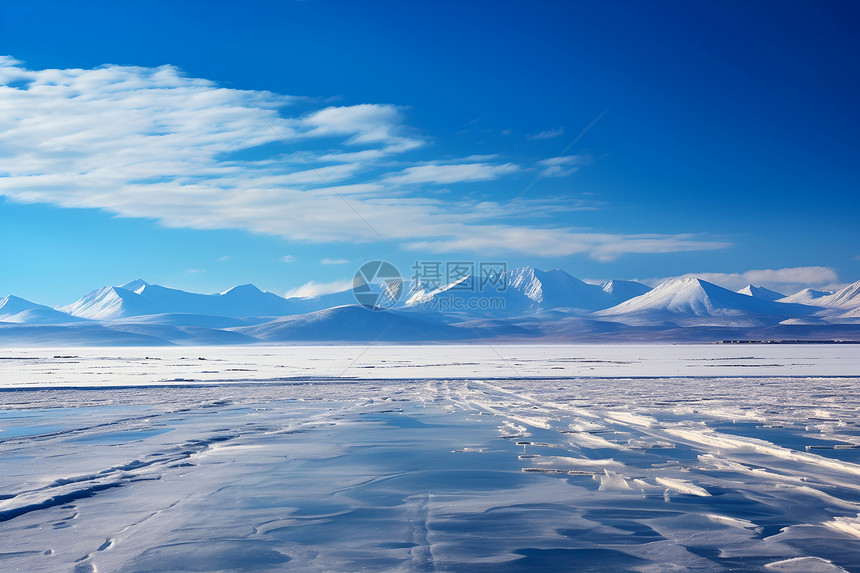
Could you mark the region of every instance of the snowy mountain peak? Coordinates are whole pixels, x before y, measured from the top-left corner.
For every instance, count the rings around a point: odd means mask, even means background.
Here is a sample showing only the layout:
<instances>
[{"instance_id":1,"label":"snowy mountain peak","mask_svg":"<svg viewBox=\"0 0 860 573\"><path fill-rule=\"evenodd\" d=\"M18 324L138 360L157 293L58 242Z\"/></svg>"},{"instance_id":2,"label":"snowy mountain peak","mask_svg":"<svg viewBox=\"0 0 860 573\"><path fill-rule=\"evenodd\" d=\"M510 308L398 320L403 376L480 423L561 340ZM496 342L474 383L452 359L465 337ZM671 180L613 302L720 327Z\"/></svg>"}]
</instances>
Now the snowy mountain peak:
<instances>
[{"instance_id":1,"label":"snowy mountain peak","mask_svg":"<svg viewBox=\"0 0 860 573\"><path fill-rule=\"evenodd\" d=\"M706 297L706 291L708 287L722 288L695 277L679 277L666 280L648 292L627 302L631 303L646 296L650 298L642 300L655 300L659 298L679 294L683 294L688 297L701 298Z\"/></svg>"},{"instance_id":2,"label":"snowy mountain peak","mask_svg":"<svg viewBox=\"0 0 860 573\"><path fill-rule=\"evenodd\" d=\"M590 285L574 277L562 269L555 269L544 271L530 267L522 267L508 271L507 283L508 287L518 291L536 302L545 302L546 297L553 298L567 294L572 294L577 291L589 291L600 290L596 285Z\"/></svg>"},{"instance_id":3,"label":"snowy mountain peak","mask_svg":"<svg viewBox=\"0 0 860 573\"><path fill-rule=\"evenodd\" d=\"M649 292L651 287L635 281L630 281L613 279L607 282L602 285L602 290L614 298L616 303L622 302Z\"/></svg>"},{"instance_id":4,"label":"snowy mountain peak","mask_svg":"<svg viewBox=\"0 0 860 573\"><path fill-rule=\"evenodd\" d=\"M81 320L55 309L12 295L0 299L0 322L7 322L25 324L60 324Z\"/></svg>"},{"instance_id":5,"label":"snowy mountain peak","mask_svg":"<svg viewBox=\"0 0 860 573\"><path fill-rule=\"evenodd\" d=\"M517 267L509 270L508 273L511 277L517 277L521 276L530 277L534 277L535 273L541 271L532 266L525 266L521 267Z\"/></svg>"},{"instance_id":6,"label":"snowy mountain peak","mask_svg":"<svg viewBox=\"0 0 860 573\"><path fill-rule=\"evenodd\" d=\"M592 335L618 336L622 339L650 340L653 332L674 339L750 338L755 336L805 339L809 336L856 338L860 322L860 280L834 293L809 289L772 301L779 293L751 285L737 293L693 276L670 279L652 289L636 281L612 280L602 284L586 283L559 269L545 271L531 267L518 267L493 276L468 277L443 286L413 280L394 313L375 313L359 308L350 289L309 299L287 299L249 284L238 285L222 293L199 294L153 284L137 279L122 286L103 286L68 306L52 309L13 295L0 299L0 340L42 341L53 335L71 343L87 344L86 340L113 341L144 344L241 343L269 340L371 340L374 329L391 327L390 340L433 340L469 338L463 329L482 332L481 336L502 336L516 341L539 336L587 338Z\"/></svg>"},{"instance_id":7,"label":"snowy mountain peak","mask_svg":"<svg viewBox=\"0 0 860 573\"><path fill-rule=\"evenodd\" d=\"M543 292L542 283L536 274L536 270L532 267L521 267L508 272L507 282L509 287L521 292L527 297L532 300L539 303L543 300Z\"/></svg>"},{"instance_id":8,"label":"snowy mountain peak","mask_svg":"<svg viewBox=\"0 0 860 573\"><path fill-rule=\"evenodd\" d=\"M465 276L451 283L441 286L437 288L433 288L425 284L421 281L415 281L411 284L406 296L404 305L408 307L417 306L428 302L438 295L450 290L467 281L473 277Z\"/></svg>"},{"instance_id":9,"label":"snowy mountain peak","mask_svg":"<svg viewBox=\"0 0 860 573\"><path fill-rule=\"evenodd\" d=\"M831 291L827 291L817 290L809 288L806 288L796 293L778 300L778 302L787 303L812 304L817 304L816 299L820 299L822 297L833 294Z\"/></svg>"},{"instance_id":10,"label":"snowy mountain peak","mask_svg":"<svg viewBox=\"0 0 860 573\"><path fill-rule=\"evenodd\" d=\"M405 305L434 307L433 302L438 302L435 308L453 310L477 309L476 314L487 314L483 309L494 309L496 313L507 315L520 315L555 309L579 313L608 307L618 302L613 296L603 291L602 286L586 283L559 269L545 271L528 266L511 269L504 273L490 277L477 277L462 287L460 281L437 288L424 284L413 282L407 292ZM480 304L479 299L493 299L487 304Z\"/></svg>"},{"instance_id":11,"label":"snowy mountain peak","mask_svg":"<svg viewBox=\"0 0 860 573\"><path fill-rule=\"evenodd\" d=\"M617 302L598 285L588 284L560 269L544 271L530 267L526 267L508 272L507 289L520 293L544 309L560 308L594 310L608 307Z\"/></svg>"},{"instance_id":12,"label":"snowy mountain peak","mask_svg":"<svg viewBox=\"0 0 860 573\"><path fill-rule=\"evenodd\" d=\"M75 316L97 320L113 320L145 315L166 314L194 314L211 316L234 317L283 316L296 313L294 304L272 293L264 292L250 284L237 286L219 294L201 294L145 283L134 291L121 287L106 286L91 292L76 302L59 309ZM134 280L129 286L138 286Z\"/></svg>"},{"instance_id":13,"label":"snowy mountain peak","mask_svg":"<svg viewBox=\"0 0 860 573\"><path fill-rule=\"evenodd\" d=\"M808 309L799 305L785 305L735 292L694 277L684 277L668 280L646 293L596 314L603 316L616 316L631 324L641 324L671 322L693 325L702 324L736 326L761 324L776 322L792 313L808 314Z\"/></svg>"},{"instance_id":14,"label":"snowy mountain peak","mask_svg":"<svg viewBox=\"0 0 860 573\"><path fill-rule=\"evenodd\" d=\"M782 303L795 303L841 309L852 310L860 307L860 281L857 281L836 292L821 291L808 288L778 300Z\"/></svg>"},{"instance_id":15,"label":"snowy mountain peak","mask_svg":"<svg viewBox=\"0 0 860 573\"><path fill-rule=\"evenodd\" d=\"M137 292L144 287L149 286L149 283L139 278L124 284L119 287L130 291Z\"/></svg>"},{"instance_id":16,"label":"snowy mountain peak","mask_svg":"<svg viewBox=\"0 0 860 573\"><path fill-rule=\"evenodd\" d=\"M819 298L815 303L827 306L851 309L860 307L860 281L857 281L836 292L831 295L824 296Z\"/></svg>"},{"instance_id":17,"label":"snowy mountain peak","mask_svg":"<svg viewBox=\"0 0 860 573\"><path fill-rule=\"evenodd\" d=\"M222 296L230 294L235 295L241 295L252 294L250 295L260 294L264 292L254 285L249 283L235 286L227 290L220 293Z\"/></svg>"},{"instance_id":18,"label":"snowy mountain peak","mask_svg":"<svg viewBox=\"0 0 860 573\"><path fill-rule=\"evenodd\" d=\"M655 288L677 286L701 286L707 284L712 284L699 278L691 276L684 276L666 280Z\"/></svg>"},{"instance_id":19,"label":"snowy mountain peak","mask_svg":"<svg viewBox=\"0 0 860 573\"><path fill-rule=\"evenodd\" d=\"M41 307L43 306L13 295L9 295L0 299L0 313L4 314L12 314Z\"/></svg>"},{"instance_id":20,"label":"snowy mountain peak","mask_svg":"<svg viewBox=\"0 0 860 573\"><path fill-rule=\"evenodd\" d=\"M784 294L762 287L756 286L751 284L735 292L745 295L763 299L765 300L774 301L785 298Z\"/></svg>"},{"instance_id":21,"label":"snowy mountain peak","mask_svg":"<svg viewBox=\"0 0 860 573\"><path fill-rule=\"evenodd\" d=\"M134 311L139 305L134 304L139 296L134 292L122 287L104 286L91 292L72 304L56 308L58 310L74 316L96 320L108 320L133 315Z\"/></svg>"}]
</instances>

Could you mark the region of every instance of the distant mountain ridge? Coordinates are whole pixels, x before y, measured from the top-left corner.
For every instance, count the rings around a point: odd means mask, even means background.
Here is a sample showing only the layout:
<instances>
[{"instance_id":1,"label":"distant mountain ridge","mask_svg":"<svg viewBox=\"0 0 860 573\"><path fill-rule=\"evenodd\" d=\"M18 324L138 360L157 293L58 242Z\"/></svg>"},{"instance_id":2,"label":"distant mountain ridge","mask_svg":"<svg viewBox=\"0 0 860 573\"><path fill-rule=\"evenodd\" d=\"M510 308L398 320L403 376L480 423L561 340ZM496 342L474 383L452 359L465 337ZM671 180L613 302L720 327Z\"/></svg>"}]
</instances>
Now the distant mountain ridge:
<instances>
[{"instance_id":1,"label":"distant mountain ridge","mask_svg":"<svg viewBox=\"0 0 860 573\"><path fill-rule=\"evenodd\" d=\"M91 292L76 302L58 309L74 316L96 320L114 320L128 317L155 314L178 313L231 317L266 316L282 316L295 313L298 309L286 299L269 292L265 292L250 284L236 286L222 293L208 295L193 293L147 283L138 279L121 287L103 287Z\"/></svg>"},{"instance_id":2,"label":"distant mountain ridge","mask_svg":"<svg viewBox=\"0 0 860 573\"><path fill-rule=\"evenodd\" d=\"M806 288L792 295L790 295L778 300L778 302L785 302L805 304L813 304L815 300L825 296L833 294L831 291L827 291L815 290L810 288Z\"/></svg>"},{"instance_id":3,"label":"distant mountain ridge","mask_svg":"<svg viewBox=\"0 0 860 573\"><path fill-rule=\"evenodd\" d=\"M38 304L16 296L10 295L0 299L0 322L5 322L25 324L61 324L82 321L79 317L72 316L44 305Z\"/></svg>"},{"instance_id":4,"label":"distant mountain ridge","mask_svg":"<svg viewBox=\"0 0 860 573\"><path fill-rule=\"evenodd\" d=\"M53 309L12 295L0 299L0 345L74 345L235 344L319 342L431 342L481 340L522 341L645 341L664 340L697 341L758 337L837 337L860 340L860 280L834 293L807 289L789 296L752 284L736 292L694 277L670 279L653 288L635 281L613 280L600 284L587 283L558 268L546 271L523 266L492 277L472 277L444 285L431 285L416 280L404 285L402 299L389 311L370 310L357 305L351 290L307 298L285 298L246 283L216 294L198 294L148 283L140 278L118 286L106 286L93 290L72 304Z\"/></svg>"},{"instance_id":5,"label":"distant mountain ridge","mask_svg":"<svg viewBox=\"0 0 860 573\"><path fill-rule=\"evenodd\" d=\"M735 292L753 297L771 301L775 301L786 297L784 294L762 287L756 286L751 284Z\"/></svg>"},{"instance_id":6,"label":"distant mountain ridge","mask_svg":"<svg viewBox=\"0 0 860 573\"><path fill-rule=\"evenodd\" d=\"M638 296L642 295L650 291L651 287L635 281L623 280L616 280L614 279L607 282L602 285L602 290L611 296L615 302L617 304Z\"/></svg>"}]
</instances>

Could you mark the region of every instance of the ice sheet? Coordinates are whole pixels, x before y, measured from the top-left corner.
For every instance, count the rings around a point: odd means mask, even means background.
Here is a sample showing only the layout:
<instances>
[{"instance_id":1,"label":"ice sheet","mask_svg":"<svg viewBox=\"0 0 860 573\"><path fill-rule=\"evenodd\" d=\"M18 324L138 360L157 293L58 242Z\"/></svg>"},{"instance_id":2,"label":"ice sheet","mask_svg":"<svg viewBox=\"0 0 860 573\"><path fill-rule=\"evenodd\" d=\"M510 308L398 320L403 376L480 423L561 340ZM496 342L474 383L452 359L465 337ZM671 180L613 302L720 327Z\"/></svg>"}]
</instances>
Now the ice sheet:
<instances>
[{"instance_id":1,"label":"ice sheet","mask_svg":"<svg viewBox=\"0 0 860 573\"><path fill-rule=\"evenodd\" d=\"M860 376L860 345L799 344L559 345L474 345L415 345L231 347L103 348L22 349L0 348L0 387L41 386L49 385L90 386L196 383L260 380L301 380L309 378L408 379L445 378L497 378L634 377Z\"/></svg>"},{"instance_id":2,"label":"ice sheet","mask_svg":"<svg viewBox=\"0 0 860 573\"><path fill-rule=\"evenodd\" d=\"M444 365L460 348L428 349L426 353L398 346L396 357L361 356L361 364L379 365L356 378L313 376L266 378L262 375L296 355L232 354L236 349L196 356L184 348L111 357L103 352L64 359L46 350L1 363L6 372L21 372L0 394L0 570L55 571L306 571L382 570L837 571L859 571L860 445L860 379L850 376L790 375L754 376L545 376L565 359L592 360L608 359L614 349L592 347L591 357L574 355L584 349L501 349L532 377L516 377L500 360L473 356L471 365ZM654 373L673 361L680 370L697 360L810 360L826 367L855 360L850 352L805 347L781 358L767 348L728 349L623 347L617 362L632 360ZM243 367L259 378L229 383L183 382L185 363L192 372ZM330 349L302 349L303 363L324 362L329 369L357 349ZM495 376L439 376L458 368L484 368ZM39 384L19 383L32 373Z\"/></svg>"}]
</instances>

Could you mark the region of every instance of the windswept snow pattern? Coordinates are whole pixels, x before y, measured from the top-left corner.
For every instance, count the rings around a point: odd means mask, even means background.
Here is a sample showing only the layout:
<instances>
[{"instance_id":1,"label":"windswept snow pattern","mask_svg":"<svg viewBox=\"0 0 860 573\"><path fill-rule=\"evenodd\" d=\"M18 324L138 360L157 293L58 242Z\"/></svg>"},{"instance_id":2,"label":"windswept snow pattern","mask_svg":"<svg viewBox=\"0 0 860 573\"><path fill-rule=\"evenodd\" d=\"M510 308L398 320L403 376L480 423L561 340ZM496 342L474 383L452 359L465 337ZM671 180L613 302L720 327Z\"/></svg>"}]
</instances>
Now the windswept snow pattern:
<instances>
[{"instance_id":1,"label":"windswept snow pattern","mask_svg":"<svg viewBox=\"0 0 860 573\"><path fill-rule=\"evenodd\" d=\"M231 349L126 349L62 355L40 350L2 352L0 444L0 569L33 571L434 571L857 571L860 560L860 379L833 373L858 366L855 347L719 347L595 347L504 347L475 357L474 347ZM230 376L207 381L183 379L206 371ZM281 377L268 375L278 366L304 368L304 377L285 367ZM803 361L817 364L818 375L792 366ZM612 376L588 376L589 364ZM652 376L632 376L637 367ZM324 372L347 365L334 376Z\"/></svg>"}]
</instances>

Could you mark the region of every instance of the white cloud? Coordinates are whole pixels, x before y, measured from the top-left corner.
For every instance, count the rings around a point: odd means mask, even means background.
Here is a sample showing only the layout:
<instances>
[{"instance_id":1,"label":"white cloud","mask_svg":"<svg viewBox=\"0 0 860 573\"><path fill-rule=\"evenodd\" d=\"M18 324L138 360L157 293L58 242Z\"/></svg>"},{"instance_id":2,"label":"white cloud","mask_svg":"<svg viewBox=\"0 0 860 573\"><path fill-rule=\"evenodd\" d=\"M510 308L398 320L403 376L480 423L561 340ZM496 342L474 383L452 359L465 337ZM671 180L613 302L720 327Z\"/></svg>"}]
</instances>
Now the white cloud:
<instances>
[{"instance_id":1,"label":"white cloud","mask_svg":"<svg viewBox=\"0 0 860 573\"><path fill-rule=\"evenodd\" d=\"M280 261L286 263L291 263L296 261L296 257L292 255L286 255L282 257L281 256Z\"/></svg>"},{"instance_id":2,"label":"white cloud","mask_svg":"<svg viewBox=\"0 0 860 573\"><path fill-rule=\"evenodd\" d=\"M498 165L493 165L485 163L469 163L465 164L434 164L409 167L398 173L389 175L383 180L389 183L402 184L416 184L420 183L447 184L466 182L485 181L496 179L504 175L512 173L519 169L516 165L509 163Z\"/></svg>"},{"instance_id":3,"label":"white cloud","mask_svg":"<svg viewBox=\"0 0 860 573\"><path fill-rule=\"evenodd\" d=\"M331 107L291 116L287 112L299 99L269 92L223 88L208 80L188 77L172 66L152 68L107 65L96 69L28 70L12 58L0 58L0 82L12 85L0 85L0 193L13 201L105 210L123 217L151 218L166 226L199 229L241 229L296 241L364 243L386 239L415 249L420 245L437 253L454 250L556 254L584 253L598 260L610 260L625 253L664 252L721 248L727 245L686 235L587 234L570 230L496 224L492 233L482 233L485 225L499 217L514 218L517 213L551 213L554 207L544 199L521 199L517 202L475 201L432 195L423 187L500 179L523 168L489 154L464 160L394 161L398 154L421 147L426 141L405 125L402 107L373 104ZM540 167L572 169L572 160L554 158ZM555 209L569 208L570 200L558 199ZM268 144L277 150L264 153L258 148ZM398 172L389 172L393 163L404 167ZM277 151L282 136L289 144Z\"/></svg>"},{"instance_id":4,"label":"white cloud","mask_svg":"<svg viewBox=\"0 0 860 573\"><path fill-rule=\"evenodd\" d=\"M403 130L400 109L395 106L387 105L361 104L347 107L329 107L307 115L298 122L298 127L305 126L311 128L304 133L310 137L331 136L350 136L346 143L352 145L382 144L389 152L402 152L423 146L423 140L401 134Z\"/></svg>"},{"instance_id":5,"label":"white cloud","mask_svg":"<svg viewBox=\"0 0 860 573\"><path fill-rule=\"evenodd\" d=\"M319 283L315 281L310 281L298 287L289 290L284 293L284 298L309 298L344 291L352 288L353 284L352 280L343 279L329 282Z\"/></svg>"},{"instance_id":6,"label":"white cloud","mask_svg":"<svg viewBox=\"0 0 860 573\"><path fill-rule=\"evenodd\" d=\"M753 283L764 282L785 284L798 283L823 284L838 281L838 276L834 269L829 267L815 266L809 267L800 267L777 269L751 270L743 273L743 277Z\"/></svg>"},{"instance_id":7,"label":"white cloud","mask_svg":"<svg viewBox=\"0 0 860 573\"><path fill-rule=\"evenodd\" d=\"M588 162L589 158L585 156L575 155L562 156L549 158L538 162L538 163L545 168L541 171L541 175L545 177L561 177L569 175L578 170L578 167Z\"/></svg>"},{"instance_id":8,"label":"white cloud","mask_svg":"<svg viewBox=\"0 0 860 573\"><path fill-rule=\"evenodd\" d=\"M529 139L536 140L549 139L559 137L564 134L564 127L557 127L559 128L545 130L534 134L528 134L527 137Z\"/></svg>"},{"instance_id":9,"label":"white cloud","mask_svg":"<svg viewBox=\"0 0 860 573\"><path fill-rule=\"evenodd\" d=\"M345 264L349 263L349 260L340 258L341 259L327 258L323 258L320 262L324 265L336 265Z\"/></svg>"},{"instance_id":10,"label":"white cloud","mask_svg":"<svg viewBox=\"0 0 860 573\"><path fill-rule=\"evenodd\" d=\"M810 287L829 290L840 287L838 275L833 268L818 266L808 266L777 269L767 269L751 270L740 273L717 273L711 272L689 273L682 276L689 277L695 277L734 290L740 289L750 284L767 288L788 294ZM673 277L646 279L641 281L653 286Z\"/></svg>"},{"instance_id":11,"label":"white cloud","mask_svg":"<svg viewBox=\"0 0 860 573\"><path fill-rule=\"evenodd\" d=\"M568 229L538 229L494 225L482 234L450 240L434 241L416 241L408 244L408 248L416 250L426 250L439 253L475 250L489 254L498 254L506 252L517 252L548 257L584 254L603 262L615 260L621 255L631 253L661 253L721 249L730 245L724 242L701 240L692 235L629 235L598 233L583 233Z\"/></svg>"}]
</instances>

